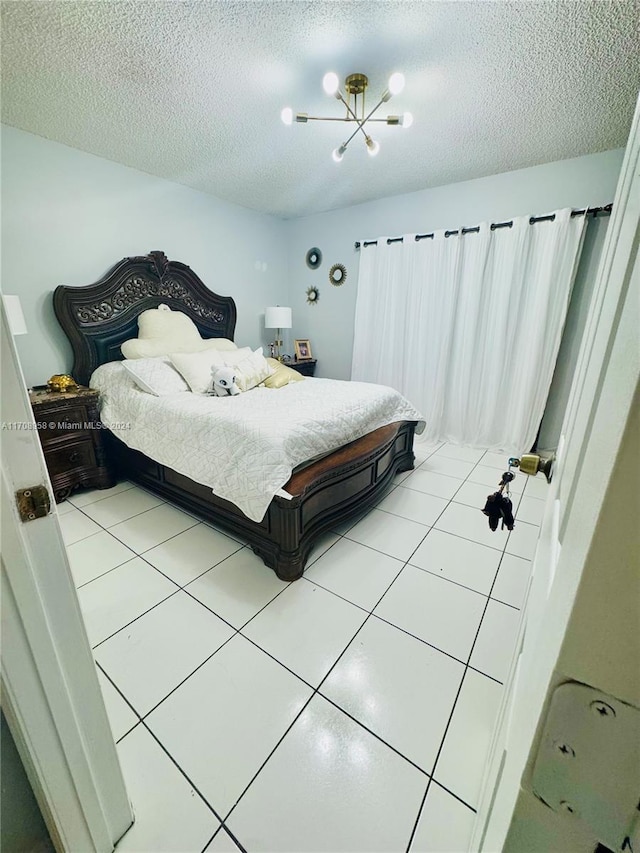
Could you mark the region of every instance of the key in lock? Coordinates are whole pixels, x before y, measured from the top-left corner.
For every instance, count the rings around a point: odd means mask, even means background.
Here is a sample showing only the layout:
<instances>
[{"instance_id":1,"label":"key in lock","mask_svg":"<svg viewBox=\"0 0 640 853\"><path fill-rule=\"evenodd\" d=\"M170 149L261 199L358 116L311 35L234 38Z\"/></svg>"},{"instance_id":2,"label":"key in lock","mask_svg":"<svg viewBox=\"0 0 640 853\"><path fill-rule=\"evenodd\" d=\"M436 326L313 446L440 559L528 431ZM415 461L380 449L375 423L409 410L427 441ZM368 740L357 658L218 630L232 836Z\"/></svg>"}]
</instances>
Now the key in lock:
<instances>
[{"instance_id":1,"label":"key in lock","mask_svg":"<svg viewBox=\"0 0 640 853\"><path fill-rule=\"evenodd\" d=\"M554 457L544 458L536 454L523 454L520 458L514 457L509 458L509 466L519 468L520 472L533 476L540 472L544 474L550 484Z\"/></svg>"}]
</instances>

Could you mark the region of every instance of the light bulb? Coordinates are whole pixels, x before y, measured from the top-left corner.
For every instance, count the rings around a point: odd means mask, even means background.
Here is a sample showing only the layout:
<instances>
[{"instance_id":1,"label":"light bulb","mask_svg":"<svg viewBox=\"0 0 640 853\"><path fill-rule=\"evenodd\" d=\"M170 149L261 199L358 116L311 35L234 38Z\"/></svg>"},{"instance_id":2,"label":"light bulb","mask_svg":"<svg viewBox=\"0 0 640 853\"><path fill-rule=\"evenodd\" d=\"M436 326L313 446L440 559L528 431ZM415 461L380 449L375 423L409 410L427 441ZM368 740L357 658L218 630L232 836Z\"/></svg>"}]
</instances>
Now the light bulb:
<instances>
[{"instance_id":1,"label":"light bulb","mask_svg":"<svg viewBox=\"0 0 640 853\"><path fill-rule=\"evenodd\" d=\"M376 156L380 149L379 143L374 140L370 137L366 137L366 144L368 151L369 156Z\"/></svg>"},{"instance_id":2,"label":"light bulb","mask_svg":"<svg viewBox=\"0 0 640 853\"><path fill-rule=\"evenodd\" d=\"M281 112L281 119L285 125L291 125L293 121L293 112L291 107L285 107Z\"/></svg>"},{"instance_id":3,"label":"light bulb","mask_svg":"<svg viewBox=\"0 0 640 853\"><path fill-rule=\"evenodd\" d=\"M402 117L401 123L404 128L408 128L412 125L414 120L413 116L411 112L405 112Z\"/></svg>"},{"instance_id":4,"label":"light bulb","mask_svg":"<svg viewBox=\"0 0 640 853\"><path fill-rule=\"evenodd\" d=\"M344 144L337 148L332 152L332 157L335 162L340 162L343 158L343 156L346 150L346 146Z\"/></svg>"},{"instance_id":5,"label":"light bulb","mask_svg":"<svg viewBox=\"0 0 640 853\"><path fill-rule=\"evenodd\" d=\"M323 82L323 87L325 92L329 95L335 95L339 87L339 79L336 73L332 72L328 72L324 75Z\"/></svg>"},{"instance_id":6,"label":"light bulb","mask_svg":"<svg viewBox=\"0 0 640 853\"><path fill-rule=\"evenodd\" d=\"M388 89L392 95L396 95L402 92L405 84L405 78L403 74L399 72L394 72L390 77L388 83Z\"/></svg>"}]
</instances>

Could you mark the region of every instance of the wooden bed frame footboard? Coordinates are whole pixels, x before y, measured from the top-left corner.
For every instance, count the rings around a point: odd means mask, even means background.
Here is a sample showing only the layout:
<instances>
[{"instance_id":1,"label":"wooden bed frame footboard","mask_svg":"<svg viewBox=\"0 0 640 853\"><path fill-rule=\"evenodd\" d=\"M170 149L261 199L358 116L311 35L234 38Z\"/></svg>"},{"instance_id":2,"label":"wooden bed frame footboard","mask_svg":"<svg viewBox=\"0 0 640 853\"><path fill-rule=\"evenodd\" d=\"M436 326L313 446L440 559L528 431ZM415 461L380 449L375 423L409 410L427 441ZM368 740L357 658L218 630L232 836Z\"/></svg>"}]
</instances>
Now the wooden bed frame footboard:
<instances>
[{"instance_id":1,"label":"wooden bed frame footboard","mask_svg":"<svg viewBox=\"0 0 640 853\"><path fill-rule=\"evenodd\" d=\"M110 434L113 456L121 475L167 498L185 509L246 540L267 565L284 581L292 581L301 577L310 552L319 537L336 525L367 510L389 490L397 473L412 469L414 464L413 441L416 422L399 422L380 428L353 442L293 475L284 488L292 496L291 500L277 496L272 501L263 520L259 522L252 522L234 505L214 495L209 487L201 485L130 448Z\"/></svg>"}]
</instances>

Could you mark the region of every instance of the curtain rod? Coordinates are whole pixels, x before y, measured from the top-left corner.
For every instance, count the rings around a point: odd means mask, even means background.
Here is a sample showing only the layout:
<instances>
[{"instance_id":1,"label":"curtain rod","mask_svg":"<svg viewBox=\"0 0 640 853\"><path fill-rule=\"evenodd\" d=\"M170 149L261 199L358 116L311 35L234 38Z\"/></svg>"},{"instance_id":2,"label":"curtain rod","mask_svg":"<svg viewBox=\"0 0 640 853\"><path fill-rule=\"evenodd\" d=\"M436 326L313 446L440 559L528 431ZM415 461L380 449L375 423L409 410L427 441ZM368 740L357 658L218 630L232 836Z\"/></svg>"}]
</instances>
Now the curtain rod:
<instances>
[{"instance_id":1,"label":"curtain rod","mask_svg":"<svg viewBox=\"0 0 640 853\"><path fill-rule=\"evenodd\" d=\"M612 213L613 203L610 203L604 206L578 210L574 210L570 213L572 217L584 214L593 214L595 218L600 213L608 215ZM479 233L480 226L465 228L464 226L462 229L445 231L445 237L447 237L459 234ZM529 224L544 221L555 221L555 214L551 214L546 216L530 217ZM493 223L489 226L492 231L502 228L513 226L513 220L497 223ZM361 242L357 240L354 245L356 250L362 246L366 247L370 245L377 245L377 240ZM415 235L415 240L430 239L434 238L434 233L420 234ZM387 238L387 244L403 242L403 237Z\"/></svg>"}]
</instances>

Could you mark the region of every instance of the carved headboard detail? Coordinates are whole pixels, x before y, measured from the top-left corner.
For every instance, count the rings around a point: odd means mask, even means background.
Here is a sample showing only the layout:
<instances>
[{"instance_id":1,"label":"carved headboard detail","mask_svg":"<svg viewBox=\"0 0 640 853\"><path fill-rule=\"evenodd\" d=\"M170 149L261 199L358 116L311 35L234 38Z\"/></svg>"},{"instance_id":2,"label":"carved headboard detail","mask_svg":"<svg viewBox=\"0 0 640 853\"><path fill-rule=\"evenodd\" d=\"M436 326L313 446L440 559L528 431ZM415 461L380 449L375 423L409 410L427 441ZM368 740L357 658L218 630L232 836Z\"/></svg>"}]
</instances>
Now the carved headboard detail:
<instances>
[{"instance_id":1,"label":"carved headboard detail","mask_svg":"<svg viewBox=\"0 0 640 853\"><path fill-rule=\"evenodd\" d=\"M125 258L118 263L97 283L83 287L58 286L54 292L53 301L55 314L72 345L74 356L73 377L86 386L93 371L101 364L123 358L119 348L124 341L137 336L137 317L141 312L164 303L174 310L180 310L192 319L203 338L224 337L233 340L236 321L236 307L233 298L219 296L208 289L195 273L186 264L168 260L162 251L152 251L149 255Z\"/></svg>"}]
</instances>

